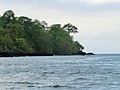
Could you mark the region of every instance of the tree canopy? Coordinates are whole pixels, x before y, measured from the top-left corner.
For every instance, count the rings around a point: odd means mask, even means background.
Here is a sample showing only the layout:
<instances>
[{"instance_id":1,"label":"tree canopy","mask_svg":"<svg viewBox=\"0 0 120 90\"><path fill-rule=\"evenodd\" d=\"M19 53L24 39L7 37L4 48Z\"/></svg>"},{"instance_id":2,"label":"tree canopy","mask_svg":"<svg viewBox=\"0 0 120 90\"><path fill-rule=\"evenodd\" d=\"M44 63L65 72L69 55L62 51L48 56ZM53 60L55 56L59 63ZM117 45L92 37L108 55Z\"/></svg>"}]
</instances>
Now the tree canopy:
<instances>
[{"instance_id":1,"label":"tree canopy","mask_svg":"<svg viewBox=\"0 0 120 90\"><path fill-rule=\"evenodd\" d=\"M76 33L78 32L78 28L75 26L69 23L64 25L63 28L61 24L56 24L49 26L48 25L45 21L40 22L38 19L34 20L33 20L30 18L25 16L15 17L15 15L13 11L11 10L7 10L0 18L0 52L6 52L13 53L11 52L22 53L35 53L48 54L52 54L59 55L66 54L68 55L75 54L83 50L85 48L78 42L73 40L72 35L71 37L70 33Z\"/></svg>"}]
</instances>

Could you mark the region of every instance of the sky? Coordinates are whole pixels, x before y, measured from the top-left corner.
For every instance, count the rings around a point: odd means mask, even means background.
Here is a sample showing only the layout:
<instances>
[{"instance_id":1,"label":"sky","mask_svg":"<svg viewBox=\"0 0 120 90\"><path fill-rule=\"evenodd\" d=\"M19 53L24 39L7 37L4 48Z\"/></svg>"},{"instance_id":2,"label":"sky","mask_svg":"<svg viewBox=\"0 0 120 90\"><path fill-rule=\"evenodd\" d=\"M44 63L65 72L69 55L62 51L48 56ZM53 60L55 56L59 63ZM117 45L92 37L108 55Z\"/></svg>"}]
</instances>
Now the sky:
<instances>
[{"instance_id":1,"label":"sky","mask_svg":"<svg viewBox=\"0 0 120 90\"><path fill-rule=\"evenodd\" d=\"M97 54L113 54L120 53L120 0L0 0L0 15L1 15L7 10L13 10L16 16L27 16L34 19L38 19L41 21L45 21L50 25L55 24L59 24L59 23L63 25L67 23L71 23L77 27L78 27L78 29L79 33L74 35L74 39L78 41L85 47L85 51L88 52L93 52Z\"/></svg>"}]
</instances>

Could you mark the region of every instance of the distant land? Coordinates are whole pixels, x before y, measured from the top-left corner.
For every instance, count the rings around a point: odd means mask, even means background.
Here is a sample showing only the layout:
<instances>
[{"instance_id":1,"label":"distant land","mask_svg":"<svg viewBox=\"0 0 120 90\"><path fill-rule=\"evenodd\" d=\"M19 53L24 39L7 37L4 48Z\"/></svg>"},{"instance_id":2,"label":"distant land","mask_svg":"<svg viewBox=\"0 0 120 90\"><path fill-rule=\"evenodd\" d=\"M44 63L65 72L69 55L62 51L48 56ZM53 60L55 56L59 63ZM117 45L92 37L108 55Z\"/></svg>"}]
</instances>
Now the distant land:
<instances>
[{"instance_id":1,"label":"distant land","mask_svg":"<svg viewBox=\"0 0 120 90\"><path fill-rule=\"evenodd\" d=\"M36 20L32 20L31 18L24 16L16 17L13 11L12 10L8 10L1 16L0 17L0 57L4 57L21 56L43 56L62 55L95 55L92 53L87 53L83 52L84 48L78 41L74 41L73 36L69 35L72 33L78 33L78 28L70 23L66 24L63 26L60 24L56 24L49 26L48 25L45 20L40 22L37 18Z\"/></svg>"}]
</instances>

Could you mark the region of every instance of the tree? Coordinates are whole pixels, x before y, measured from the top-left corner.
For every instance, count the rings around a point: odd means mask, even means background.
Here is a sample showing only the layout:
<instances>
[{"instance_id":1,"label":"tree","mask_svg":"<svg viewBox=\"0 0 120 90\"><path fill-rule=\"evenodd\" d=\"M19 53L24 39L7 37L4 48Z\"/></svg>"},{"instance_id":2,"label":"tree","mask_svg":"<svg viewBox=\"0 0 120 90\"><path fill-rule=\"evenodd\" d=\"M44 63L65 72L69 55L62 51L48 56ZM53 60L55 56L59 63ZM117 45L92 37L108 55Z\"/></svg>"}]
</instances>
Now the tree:
<instances>
[{"instance_id":1,"label":"tree","mask_svg":"<svg viewBox=\"0 0 120 90\"><path fill-rule=\"evenodd\" d=\"M78 41L75 41L75 46L76 46L78 50L82 51L84 48Z\"/></svg>"},{"instance_id":2,"label":"tree","mask_svg":"<svg viewBox=\"0 0 120 90\"><path fill-rule=\"evenodd\" d=\"M6 27L8 23L10 23L14 22L15 19L14 16L15 15L13 11L11 10L9 10L5 12L1 18L3 28L4 27L5 28Z\"/></svg>"},{"instance_id":3,"label":"tree","mask_svg":"<svg viewBox=\"0 0 120 90\"><path fill-rule=\"evenodd\" d=\"M28 27L27 28L31 27L28 25L31 25L32 21L32 19L24 16L22 16L18 18L18 23L21 24L24 28Z\"/></svg>"},{"instance_id":4,"label":"tree","mask_svg":"<svg viewBox=\"0 0 120 90\"><path fill-rule=\"evenodd\" d=\"M67 24L66 23L63 27L63 29L69 33L78 33L77 29L78 31L78 28L70 23Z\"/></svg>"},{"instance_id":5,"label":"tree","mask_svg":"<svg viewBox=\"0 0 120 90\"><path fill-rule=\"evenodd\" d=\"M46 30L49 30L48 23L46 21L42 21L41 23L43 28Z\"/></svg>"},{"instance_id":6,"label":"tree","mask_svg":"<svg viewBox=\"0 0 120 90\"><path fill-rule=\"evenodd\" d=\"M53 53L56 54L72 54L74 51L74 41L73 41L71 36L62 28L60 24L55 24L51 26L50 29L49 33L50 33L52 37L53 47Z\"/></svg>"},{"instance_id":7,"label":"tree","mask_svg":"<svg viewBox=\"0 0 120 90\"><path fill-rule=\"evenodd\" d=\"M44 21L40 22L40 21L36 19L37 20L33 20L30 18L25 16L15 17L15 15L13 11L11 10L7 10L0 18L0 52L19 53L31 53L48 54L54 54L61 55L61 54L65 55L65 54L69 55L78 53L78 52L83 50L85 48L78 42L73 40L72 36L70 36L70 33L77 33L78 28L69 23L65 25L64 26L63 28L61 24L56 24L52 25L49 27L47 23Z\"/></svg>"},{"instance_id":8,"label":"tree","mask_svg":"<svg viewBox=\"0 0 120 90\"><path fill-rule=\"evenodd\" d=\"M13 11L11 10L9 10L5 12L2 17L6 20L10 21L10 20L14 19L14 15L15 15Z\"/></svg>"},{"instance_id":9,"label":"tree","mask_svg":"<svg viewBox=\"0 0 120 90\"><path fill-rule=\"evenodd\" d=\"M20 52L25 52L23 53L27 52L31 52L32 51L32 47L31 49L28 44L24 38L16 38L15 43L15 49L16 47L15 51ZM29 48L28 49L28 47L29 47Z\"/></svg>"}]
</instances>

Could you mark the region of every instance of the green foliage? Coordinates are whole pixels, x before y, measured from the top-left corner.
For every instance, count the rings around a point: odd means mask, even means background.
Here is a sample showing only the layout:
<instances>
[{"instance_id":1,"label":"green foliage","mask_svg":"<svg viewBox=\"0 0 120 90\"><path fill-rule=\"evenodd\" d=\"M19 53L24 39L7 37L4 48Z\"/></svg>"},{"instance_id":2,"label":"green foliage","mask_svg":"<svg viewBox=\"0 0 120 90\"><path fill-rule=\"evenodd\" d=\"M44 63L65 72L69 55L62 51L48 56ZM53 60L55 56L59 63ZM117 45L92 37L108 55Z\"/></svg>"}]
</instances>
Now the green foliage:
<instances>
[{"instance_id":1,"label":"green foliage","mask_svg":"<svg viewBox=\"0 0 120 90\"><path fill-rule=\"evenodd\" d=\"M15 42L16 50L19 52L31 52L32 50L33 49L29 47L28 49L28 45L25 39L23 38L16 38Z\"/></svg>"},{"instance_id":2,"label":"green foliage","mask_svg":"<svg viewBox=\"0 0 120 90\"><path fill-rule=\"evenodd\" d=\"M82 51L84 48L78 41L75 41L75 45L78 50Z\"/></svg>"},{"instance_id":3,"label":"green foliage","mask_svg":"<svg viewBox=\"0 0 120 90\"><path fill-rule=\"evenodd\" d=\"M63 27L63 29L69 33L78 33L77 29L78 31L78 28L70 23L67 24L66 23Z\"/></svg>"},{"instance_id":4,"label":"green foliage","mask_svg":"<svg viewBox=\"0 0 120 90\"><path fill-rule=\"evenodd\" d=\"M40 22L40 21L36 19L36 20L33 21L32 19L24 16L19 17L15 17L15 15L13 11L11 10L7 11L0 17L0 52L12 52L21 53L19 52L26 53L33 53L48 54L59 54L57 55L64 54L74 54L78 52L83 50L84 48L79 42L75 42L72 37L69 33L73 33L77 32L77 28L71 24L67 24L63 27L59 24L55 24L49 27L45 21Z\"/></svg>"},{"instance_id":5,"label":"green foliage","mask_svg":"<svg viewBox=\"0 0 120 90\"><path fill-rule=\"evenodd\" d=\"M54 24L56 25L52 25L50 28L49 34L50 33L52 37L53 46L53 50L54 54L72 54L76 53L77 50L75 49L77 49L72 38L69 34L70 33L68 33L62 28L60 24Z\"/></svg>"}]
</instances>

